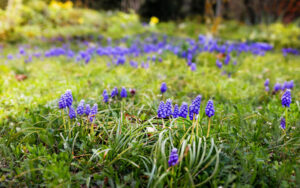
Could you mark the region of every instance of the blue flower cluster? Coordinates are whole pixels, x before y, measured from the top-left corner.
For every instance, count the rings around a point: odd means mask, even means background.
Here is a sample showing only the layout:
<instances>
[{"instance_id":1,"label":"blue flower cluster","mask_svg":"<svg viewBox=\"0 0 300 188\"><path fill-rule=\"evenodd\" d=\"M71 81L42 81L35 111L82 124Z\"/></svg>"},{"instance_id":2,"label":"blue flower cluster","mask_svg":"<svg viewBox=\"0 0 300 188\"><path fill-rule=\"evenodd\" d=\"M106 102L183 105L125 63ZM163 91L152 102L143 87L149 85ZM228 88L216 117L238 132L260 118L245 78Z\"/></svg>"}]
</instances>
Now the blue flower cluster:
<instances>
[{"instance_id":1,"label":"blue flower cluster","mask_svg":"<svg viewBox=\"0 0 300 188\"><path fill-rule=\"evenodd\" d=\"M166 92L167 90L167 86L165 82L163 82L160 88L160 90L162 94Z\"/></svg>"},{"instance_id":2,"label":"blue flower cluster","mask_svg":"<svg viewBox=\"0 0 300 188\"><path fill-rule=\"evenodd\" d=\"M121 98L127 98L128 96L128 92L126 88L124 87L122 87L120 93L117 87L113 88L110 94L110 98L113 99L118 97L119 94ZM102 94L103 100L104 103L108 103L109 101L109 95L107 90L105 89ZM136 90L134 89L130 89L129 91L132 97L133 96L136 94Z\"/></svg>"},{"instance_id":3,"label":"blue flower cluster","mask_svg":"<svg viewBox=\"0 0 300 188\"><path fill-rule=\"evenodd\" d=\"M163 101L161 101L158 108L157 115L159 118L165 118L166 116L166 114L165 105Z\"/></svg>"},{"instance_id":4,"label":"blue flower cluster","mask_svg":"<svg viewBox=\"0 0 300 188\"><path fill-rule=\"evenodd\" d=\"M93 122L98 111L98 105L95 103L90 112L89 117L89 121L92 122Z\"/></svg>"},{"instance_id":5,"label":"blue flower cluster","mask_svg":"<svg viewBox=\"0 0 300 188\"><path fill-rule=\"evenodd\" d=\"M286 81L282 84L278 83L275 83L273 89L273 93L276 93L282 90L283 91L287 90L288 89L293 89L294 87L294 81L292 80L288 81ZM265 88L265 92L266 90L268 93L270 85L270 80L268 79L266 79L264 84Z\"/></svg>"},{"instance_id":6,"label":"blue flower cluster","mask_svg":"<svg viewBox=\"0 0 300 188\"><path fill-rule=\"evenodd\" d=\"M189 115L190 120L196 119L197 115L199 114L201 101L202 97L203 96L199 95L192 101L192 103L189 107L187 103L183 102L180 108L179 107L176 103L173 108L172 106L172 100L168 98L165 104L162 100L160 103L157 112L157 117L160 118L165 118L169 117L174 118L182 117L183 118L187 118L188 113Z\"/></svg>"},{"instance_id":7,"label":"blue flower cluster","mask_svg":"<svg viewBox=\"0 0 300 188\"><path fill-rule=\"evenodd\" d=\"M282 103L282 106L285 107L290 107L290 105L292 101L291 94L291 90L287 89L284 94L283 94L281 99Z\"/></svg>"},{"instance_id":8,"label":"blue flower cluster","mask_svg":"<svg viewBox=\"0 0 300 188\"><path fill-rule=\"evenodd\" d=\"M198 117L195 117L199 114L200 106L202 97L203 96L199 95L192 101L192 103L189 108L189 116L190 120L196 119Z\"/></svg>"},{"instance_id":9,"label":"blue flower cluster","mask_svg":"<svg viewBox=\"0 0 300 188\"><path fill-rule=\"evenodd\" d=\"M216 63L217 67L221 69L223 65L223 63L218 59L217 58Z\"/></svg>"},{"instance_id":10,"label":"blue flower cluster","mask_svg":"<svg viewBox=\"0 0 300 188\"><path fill-rule=\"evenodd\" d=\"M69 115L70 119L76 118L76 114L74 108L72 107L73 99L72 93L71 90L68 90L64 93L66 94L61 95L61 96L58 102L59 109L63 109L68 108L69 110Z\"/></svg>"},{"instance_id":11,"label":"blue flower cluster","mask_svg":"<svg viewBox=\"0 0 300 188\"><path fill-rule=\"evenodd\" d=\"M109 38L105 41L103 36L100 37L91 42L85 41L78 41L74 40L75 48L79 50L77 51L72 50L69 43L64 43L60 46L52 47L43 51L37 48L32 49L28 46L20 46L19 51L15 54L10 54L6 57L8 61L18 58L23 58L26 63L30 62L35 59L48 58L65 57L68 59L87 64L92 60L98 57L106 57L109 59L108 66L114 65L116 66L125 65L127 62L131 67L136 68L141 67L145 69L149 68L150 64L156 64L156 62L162 62L163 53L172 53L182 58L186 59L188 67L191 71L196 71L197 67L195 62L198 55L205 52L212 53L223 54L224 58L223 63L217 59L216 65L221 69L223 64L227 65L231 62L236 62L234 56L239 56L240 53L244 52L262 56L267 52L273 49L272 45L265 43L233 42L224 42L215 38L199 35L197 40L190 38L177 38L165 36L161 37L156 34L152 34L150 35L140 36L134 39L132 42L128 43L128 37L125 37L120 40L113 40ZM284 54L290 53L295 54L300 54L296 49L282 49ZM144 62L141 57L147 55L148 59ZM54 40L63 41L58 38ZM187 45L182 45L184 43Z\"/></svg>"},{"instance_id":12,"label":"blue flower cluster","mask_svg":"<svg viewBox=\"0 0 300 188\"><path fill-rule=\"evenodd\" d=\"M80 116L84 115L84 114L89 117L89 121L92 122L93 122L94 118L97 113L98 109L98 105L96 104L95 103L91 110L89 103L88 105L87 103L85 107L85 101L83 100L80 101L77 107L76 112L75 110L72 104L73 104L73 96L71 90L68 90L64 93L66 94L61 95L60 99L58 101L58 105L59 109L68 109L69 113L69 117L70 119L74 119L78 116L76 115Z\"/></svg>"},{"instance_id":13,"label":"blue flower cluster","mask_svg":"<svg viewBox=\"0 0 300 188\"><path fill-rule=\"evenodd\" d=\"M207 115L210 119L210 117L214 116L215 113L213 101L211 100L210 99L207 103L207 105L205 109L206 116Z\"/></svg>"},{"instance_id":14,"label":"blue flower cluster","mask_svg":"<svg viewBox=\"0 0 300 188\"><path fill-rule=\"evenodd\" d=\"M270 80L268 79L266 79L264 84L265 88L265 91L268 92L269 90L269 84Z\"/></svg>"},{"instance_id":15,"label":"blue flower cluster","mask_svg":"<svg viewBox=\"0 0 300 188\"><path fill-rule=\"evenodd\" d=\"M77 107L77 113L79 116L83 115L85 111L84 106L85 101L83 100L82 99Z\"/></svg>"},{"instance_id":16,"label":"blue flower cluster","mask_svg":"<svg viewBox=\"0 0 300 188\"><path fill-rule=\"evenodd\" d=\"M109 96L107 90L104 90L102 95L103 97L103 101L104 103L108 103L109 99Z\"/></svg>"},{"instance_id":17,"label":"blue flower cluster","mask_svg":"<svg viewBox=\"0 0 300 188\"><path fill-rule=\"evenodd\" d=\"M288 54L299 55L300 55L300 53L297 49L289 48L283 48L282 51L284 57L285 55L285 58Z\"/></svg>"},{"instance_id":18,"label":"blue flower cluster","mask_svg":"<svg viewBox=\"0 0 300 188\"><path fill-rule=\"evenodd\" d=\"M179 117L186 118L187 118L188 112L188 104L184 102L183 102L180 108L179 115L178 113Z\"/></svg>"},{"instance_id":19,"label":"blue flower cluster","mask_svg":"<svg viewBox=\"0 0 300 188\"><path fill-rule=\"evenodd\" d=\"M177 150L176 148L173 148L169 157L168 163L169 165L169 167L174 166L178 163L178 157L179 159L178 155Z\"/></svg>"}]
</instances>

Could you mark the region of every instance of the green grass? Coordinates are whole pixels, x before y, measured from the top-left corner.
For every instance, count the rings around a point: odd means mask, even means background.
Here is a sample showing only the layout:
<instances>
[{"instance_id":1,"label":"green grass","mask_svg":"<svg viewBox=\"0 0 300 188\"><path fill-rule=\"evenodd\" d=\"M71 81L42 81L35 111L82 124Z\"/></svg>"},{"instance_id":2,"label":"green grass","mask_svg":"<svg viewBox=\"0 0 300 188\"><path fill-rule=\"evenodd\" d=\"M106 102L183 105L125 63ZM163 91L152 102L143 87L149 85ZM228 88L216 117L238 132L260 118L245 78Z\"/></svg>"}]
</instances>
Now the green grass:
<instances>
[{"instance_id":1,"label":"green grass","mask_svg":"<svg viewBox=\"0 0 300 188\"><path fill-rule=\"evenodd\" d=\"M300 88L300 61L299 56L289 56L285 59L280 52L275 51L259 57L244 52L237 58L237 65L225 68L234 73L230 78L221 74L221 70L215 66L216 54L203 53L196 57L197 71L191 72L186 65L186 61L170 53L163 53L163 63L151 63L149 69L134 69L127 63L123 66L106 67L107 59L98 57L94 58L87 66L65 58L47 58L26 64L21 59L5 62L1 60L0 67L0 156L0 186L8 187L33 186L60 187L100 186L111 187L121 186L126 187L219 187L296 187L300 185L299 153L300 119ZM189 102L199 94L203 96L200 112L200 118L194 122L182 118L163 121L155 118L159 100L170 98L176 103ZM90 104L98 103L99 109L96 118L94 132L90 132L91 126L84 117L71 121L57 107L58 98L68 89L72 89L75 106L83 99ZM287 80L294 80L296 86L292 91L292 104L288 111L288 121L286 135L280 127L280 117L284 115L284 109L281 105L280 94L272 95L265 92L263 84L266 78L270 79L271 89L276 82L282 83ZM122 100L115 100L109 104L103 103L101 95L104 88L110 91L115 87L123 87L136 89L137 94ZM212 118L210 136L206 138L208 120L204 112L205 105L211 97L214 101L216 113ZM174 146L179 150L179 164L169 169L167 162L170 152ZM4 47L3 54L16 53L18 48L13 45ZM159 89L162 82L167 82L168 90L162 97ZM20 82L15 79L15 74L25 74L28 78ZM149 127L153 128L153 132L148 132ZM42 43L42 47L52 44ZM148 57L142 57L138 60L144 60Z\"/></svg>"}]
</instances>

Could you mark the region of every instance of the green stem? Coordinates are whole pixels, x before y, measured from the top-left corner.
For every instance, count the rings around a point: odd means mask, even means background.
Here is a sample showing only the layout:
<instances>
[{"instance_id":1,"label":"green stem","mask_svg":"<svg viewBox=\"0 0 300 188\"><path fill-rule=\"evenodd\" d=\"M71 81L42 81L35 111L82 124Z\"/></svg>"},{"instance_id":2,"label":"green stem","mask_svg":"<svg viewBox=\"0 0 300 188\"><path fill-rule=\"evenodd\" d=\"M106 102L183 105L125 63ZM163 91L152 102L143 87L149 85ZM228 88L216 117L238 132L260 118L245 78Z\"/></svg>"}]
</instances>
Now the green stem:
<instances>
[{"instance_id":1,"label":"green stem","mask_svg":"<svg viewBox=\"0 0 300 188\"><path fill-rule=\"evenodd\" d=\"M196 135L199 136L199 129L198 120L196 120ZM200 119L200 114L199 117Z\"/></svg>"},{"instance_id":2,"label":"green stem","mask_svg":"<svg viewBox=\"0 0 300 188\"><path fill-rule=\"evenodd\" d=\"M208 130L206 138L207 137L209 136L210 128L210 124L211 120L210 122L211 118L209 118L208 126Z\"/></svg>"},{"instance_id":3,"label":"green stem","mask_svg":"<svg viewBox=\"0 0 300 188\"><path fill-rule=\"evenodd\" d=\"M192 137L191 142L192 143L194 136L195 120L195 114L193 114L193 118L192 127L192 134L191 139Z\"/></svg>"},{"instance_id":4,"label":"green stem","mask_svg":"<svg viewBox=\"0 0 300 188\"><path fill-rule=\"evenodd\" d=\"M170 188L174 187L173 186L173 178L174 172L174 168L172 166L171 179L170 184Z\"/></svg>"},{"instance_id":5,"label":"green stem","mask_svg":"<svg viewBox=\"0 0 300 188\"><path fill-rule=\"evenodd\" d=\"M287 130L288 120L288 108L286 108L285 111L285 117L286 125L285 129Z\"/></svg>"},{"instance_id":6,"label":"green stem","mask_svg":"<svg viewBox=\"0 0 300 188\"><path fill-rule=\"evenodd\" d=\"M81 116L81 124L80 128L82 135L83 135L85 127L84 124L83 116Z\"/></svg>"}]
</instances>

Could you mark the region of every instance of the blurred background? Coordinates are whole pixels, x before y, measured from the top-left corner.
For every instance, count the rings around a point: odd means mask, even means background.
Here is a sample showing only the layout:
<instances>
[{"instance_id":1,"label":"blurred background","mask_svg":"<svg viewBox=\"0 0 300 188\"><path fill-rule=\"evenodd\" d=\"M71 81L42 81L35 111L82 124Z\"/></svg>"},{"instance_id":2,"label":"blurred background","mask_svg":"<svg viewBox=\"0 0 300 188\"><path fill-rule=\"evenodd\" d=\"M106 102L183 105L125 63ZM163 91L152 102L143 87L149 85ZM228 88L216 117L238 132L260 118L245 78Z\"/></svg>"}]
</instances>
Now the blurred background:
<instances>
[{"instance_id":1,"label":"blurred background","mask_svg":"<svg viewBox=\"0 0 300 188\"><path fill-rule=\"evenodd\" d=\"M159 17L162 21L175 20L187 18L192 16L210 17L216 14L226 19L235 19L248 24L269 23L280 20L286 23L288 23L298 18L300 14L300 1L296 0L72 0L74 7L89 8L97 10L118 10L126 12L133 10L144 18L149 18L153 16ZM0 9L6 9L9 4L16 3L25 3L40 1L47 3L51 3L51 0L0 0ZM57 1L64 3L69 1Z\"/></svg>"},{"instance_id":2,"label":"blurred background","mask_svg":"<svg viewBox=\"0 0 300 188\"><path fill-rule=\"evenodd\" d=\"M144 30L138 26L138 21L142 24L148 24L152 18L152 23L156 24L168 21L168 25L160 24L168 32L178 27L182 29L191 36L195 36L201 33L208 33L225 38L230 34L232 37L232 32L236 32L236 37L232 38L241 40L246 39L278 43L283 46L299 47L299 30L300 0L71 0L0 0L0 40L4 40L12 42L18 40L39 37L59 37L74 36L93 35L100 32L113 38L131 34L130 30L136 29L134 33ZM118 34L113 32L119 32L122 27L128 29L122 34ZM133 26L136 22L136 25L128 28L128 24ZM221 26L226 22L226 26ZM280 37L282 41L278 41Z\"/></svg>"}]
</instances>

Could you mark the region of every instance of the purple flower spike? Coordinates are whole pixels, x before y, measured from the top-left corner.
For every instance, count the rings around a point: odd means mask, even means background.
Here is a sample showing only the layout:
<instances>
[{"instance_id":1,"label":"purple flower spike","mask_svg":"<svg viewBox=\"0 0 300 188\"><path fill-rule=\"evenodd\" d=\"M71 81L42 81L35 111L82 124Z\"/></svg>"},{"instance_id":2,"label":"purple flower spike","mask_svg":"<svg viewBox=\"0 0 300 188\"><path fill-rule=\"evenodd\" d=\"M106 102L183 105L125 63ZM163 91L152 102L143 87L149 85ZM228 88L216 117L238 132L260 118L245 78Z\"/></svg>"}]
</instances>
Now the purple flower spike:
<instances>
[{"instance_id":1,"label":"purple flower spike","mask_svg":"<svg viewBox=\"0 0 300 188\"><path fill-rule=\"evenodd\" d=\"M268 92L269 92L269 86L265 86L265 91Z\"/></svg>"},{"instance_id":2,"label":"purple flower spike","mask_svg":"<svg viewBox=\"0 0 300 188\"><path fill-rule=\"evenodd\" d=\"M192 111L196 114L199 114L200 107L202 96L200 95L198 95L194 100L192 103L192 104L194 107L194 111Z\"/></svg>"},{"instance_id":3,"label":"purple flower spike","mask_svg":"<svg viewBox=\"0 0 300 188\"><path fill-rule=\"evenodd\" d=\"M207 115L210 119L210 117L214 116L215 113L213 101L211 100L210 99L207 103L207 105L205 109L206 116Z\"/></svg>"},{"instance_id":4,"label":"purple flower spike","mask_svg":"<svg viewBox=\"0 0 300 188\"><path fill-rule=\"evenodd\" d=\"M111 94L111 98L113 98L117 96L118 94L118 90L116 86L112 91Z\"/></svg>"},{"instance_id":5,"label":"purple flower spike","mask_svg":"<svg viewBox=\"0 0 300 188\"><path fill-rule=\"evenodd\" d=\"M168 163L169 165L169 167L175 166L177 164L178 160L179 156L178 158L177 149L175 148L173 148L170 155Z\"/></svg>"},{"instance_id":6,"label":"purple flower spike","mask_svg":"<svg viewBox=\"0 0 300 188\"><path fill-rule=\"evenodd\" d=\"M291 94L291 90L287 89L283 95L281 99L282 103L282 106L285 107L290 107L291 101L292 101Z\"/></svg>"},{"instance_id":7,"label":"purple flower spike","mask_svg":"<svg viewBox=\"0 0 300 188\"><path fill-rule=\"evenodd\" d=\"M159 118L165 118L166 117L165 106L164 102L162 101L161 101L158 108L157 115Z\"/></svg>"},{"instance_id":8,"label":"purple flower spike","mask_svg":"<svg viewBox=\"0 0 300 188\"><path fill-rule=\"evenodd\" d=\"M228 65L230 61L231 57L230 59L230 55L226 55L224 62L225 65Z\"/></svg>"},{"instance_id":9,"label":"purple flower spike","mask_svg":"<svg viewBox=\"0 0 300 188\"><path fill-rule=\"evenodd\" d=\"M76 113L73 107L71 105L69 108L69 115L70 119L72 119L76 118Z\"/></svg>"},{"instance_id":10,"label":"purple flower spike","mask_svg":"<svg viewBox=\"0 0 300 188\"><path fill-rule=\"evenodd\" d=\"M67 90L65 94L66 106L69 107L72 105L73 99L72 93L71 90Z\"/></svg>"},{"instance_id":11,"label":"purple flower spike","mask_svg":"<svg viewBox=\"0 0 300 188\"><path fill-rule=\"evenodd\" d=\"M285 81L282 87L283 92L285 89L289 89L288 88L289 83L286 81Z\"/></svg>"},{"instance_id":12,"label":"purple flower spike","mask_svg":"<svg viewBox=\"0 0 300 188\"><path fill-rule=\"evenodd\" d=\"M171 99L167 99L165 106L165 109L166 117L168 117L172 115L172 100Z\"/></svg>"},{"instance_id":13,"label":"purple flower spike","mask_svg":"<svg viewBox=\"0 0 300 188\"><path fill-rule=\"evenodd\" d=\"M269 79L266 79L264 85L265 87L269 86Z\"/></svg>"},{"instance_id":14,"label":"purple flower spike","mask_svg":"<svg viewBox=\"0 0 300 188\"><path fill-rule=\"evenodd\" d=\"M179 108L177 104L174 105L174 110L172 116L173 114L174 119L175 118L179 117Z\"/></svg>"},{"instance_id":15,"label":"purple flower spike","mask_svg":"<svg viewBox=\"0 0 300 188\"><path fill-rule=\"evenodd\" d=\"M58 102L59 108L59 109L63 109L67 107L66 104L65 96L63 95L61 95L61 97Z\"/></svg>"},{"instance_id":16,"label":"purple flower spike","mask_svg":"<svg viewBox=\"0 0 300 188\"><path fill-rule=\"evenodd\" d=\"M190 120L196 119L196 115L198 114L194 113L195 109L194 105L192 103L189 107L189 116Z\"/></svg>"},{"instance_id":17,"label":"purple flower spike","mask_svg":"<svg viewBox=\"0 0 300 188\"><path fill-rule=\"evenodd\" d=\"M82 115L84 114L84 100L81 100L77 108L77 114L81 116Z\"/></svg>"},{"instance_id":18,"label":"purple flower spike","mask_svg":"<svg viewBox=\"0 0 300 188\"><path fill-rule=\"evenodd\" d=\"M191 71L194 71L192 72L196 71L197 68L195 63L192 63L190 67Z\"/></svg>"},{"instance_id":19,"label":"purple flower spike","mask_svg":"<svg viewBox=\"0 0 300 188\"><path fill-rule=\"evenodd\" d=\"M163 82L161 86L160 90L162 94L166 92L167 90L167 86L165 82Z\"/></svg>"},{"instance_id":20,"label":"purple flower spike","mask_svg":"<svg viewBox=\"0 0 300 188\"><path fill-rule=\"evenodd\" d=\"M294 87L294 81L292 80L288 82L287 87L289 89L293 89Z\"/></svg>"},{"instance_id":21,"label":"purple flower spike","mask_svg":"<svg viewBox=\"0 0 300 188\"><path fill-rule=\"evenodd\" d=\"M103 101L104 103L108 103L109 97L108 92L107 94L107 90L104 90L102 95L103 97Z\"/></svg>"},{"instance_id":22,"label":"purple flower spike","mask_svg":"<svg viewBox=\"0 0 300 188\"><path fill-rule=\"evenodd\" d=\"M186 118L188 113L188 104L184 102L183 102L180 108L179 116L185 118Z\"/></svg>"},{"instance_id":23,"label":"purple flower spike","mask_svg":"<svg viewBox=\"0 0 300 188\"><path fill-rule=\"evenodd\" d=\"M277 83L274 85L274 91L277 92L280 90L281 90L281 84Z\"/></svg>"},{"instance_id":24,"label":"purple flower spike","mask_svg":"<svg viewBox=\"0 0 300 188\"><path fill-rule=\"evenodd\" d=\"M217 67L220 69L221 69L223 65L221 61L218 59L217 58L216 63Z\"/></svg>"},{"instance_id":25,"label":"purple flower spike","mask_svg":"<svg viewBox=\"0 0 300 188\"><path fill-rule=\"evenodd\" d=\"M90 113L91 109L90 110L90 105L88 104L86 104L85 115L87 115L87 117Z\"/></svg>"},{"instance_id":26,"label":"purple flower spike","mask_svg":"<svg viewBox=\"0 0 300 188\"><path fill-rule=\"evenodd\" d=\"M127 96L127 91L125 87L122 87L120 94L121 98L126 98Z\"/></svg>"},{"instance_id":27,"label":"purple flower spike","mask_svg":"<svg viewBox=\"0 0 300 188\"><path fill-rule=\"evenodd\" d=\"M96 104L95 103L91 110L89 116L90 117L89 121L92 122L93 122L98 111L98 105Z\"/></svg>"}]
</instances>

